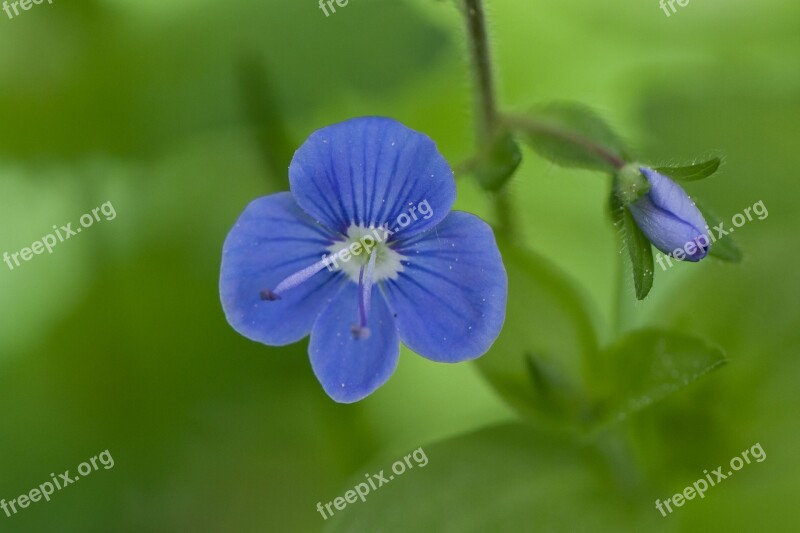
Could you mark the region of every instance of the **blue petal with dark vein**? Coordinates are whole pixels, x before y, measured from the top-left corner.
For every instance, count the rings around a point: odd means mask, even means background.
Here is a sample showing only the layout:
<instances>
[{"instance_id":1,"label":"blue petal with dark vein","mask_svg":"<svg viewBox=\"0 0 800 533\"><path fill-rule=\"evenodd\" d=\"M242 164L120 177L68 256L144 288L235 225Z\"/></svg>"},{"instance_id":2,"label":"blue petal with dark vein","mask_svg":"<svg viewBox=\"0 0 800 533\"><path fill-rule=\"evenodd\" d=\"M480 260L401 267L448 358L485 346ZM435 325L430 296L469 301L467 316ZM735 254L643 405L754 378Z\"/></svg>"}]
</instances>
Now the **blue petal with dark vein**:
<instances>
[{"instance_id":1,"label":"blue petal with dark vein","mask_svg":"<svg viewBox=\"0 0 800 533\"><path fill-rule=\"evenodd\" d=\"M391 230L398 230L395 239L402 235L407 237L428 230L443 220L452 207L456 192L452 170L430 138L407 127L392 119L377 117L363 117L326 127L313 133L295 154L289 169L291 190L299 205L314 219L334 230L344 234L350 225L375 226L388 225ZM405 227L398 226L398 218L404 215L411 217ZM417 206L426 201L423 215L419 215Z\"/></svg>"},{"instance_id":2,"label":"blue petal with dark vein","mask_svg":"<svg viewBox=\"0 0 800 533\"><path fill-rule=\"evenodd\" d=\"M287 191L260 198L249 204L227 236L223 248L219 287L222 305L227 319L233 328L249 339L269 345L278 346L293 343L308 335L317 317L347 279L341 274L323 269L304 283L288 291L275 301L263 301L260 295L262 290L271 290L286 277L320 260L333 240L331 232L317 223L302 211Z\"/></svg>"},{"instance_id":3,"label":"blue petal with dark vein","mask_svg":"<svg viewBox=\"0 0 800 533\"><path fill-rule=\"evenodd\" d=\"M399 355L399 339L392 316L382 295L377 291L372 292L370 315L367 322L370 333L368 338L353 339L352 327L358 323L358 288L354 283L347 283L318 318L313 328L309 345L309 354L313 370L328 395L339 403L351 403L363 399L387 381L397 366Z\"/></svg>"},{"instance_id":4,"label":"blue petal with dark vein","mask_svg":"<svg viewBox=\"0 0 800 533\"><path fill-rule=\"evenodd\" d=\"M429 359L444 362L457 362L478 357L488 350L499 334L505 318L507 295L507 275L491 228L477 216L461 212L453 212L433 230L400 243L398 250L405 258L403 262L404 268L396 280L384 280L382 287L395 317L402 342L415 352Z\"/></svg>"}]
</instances>

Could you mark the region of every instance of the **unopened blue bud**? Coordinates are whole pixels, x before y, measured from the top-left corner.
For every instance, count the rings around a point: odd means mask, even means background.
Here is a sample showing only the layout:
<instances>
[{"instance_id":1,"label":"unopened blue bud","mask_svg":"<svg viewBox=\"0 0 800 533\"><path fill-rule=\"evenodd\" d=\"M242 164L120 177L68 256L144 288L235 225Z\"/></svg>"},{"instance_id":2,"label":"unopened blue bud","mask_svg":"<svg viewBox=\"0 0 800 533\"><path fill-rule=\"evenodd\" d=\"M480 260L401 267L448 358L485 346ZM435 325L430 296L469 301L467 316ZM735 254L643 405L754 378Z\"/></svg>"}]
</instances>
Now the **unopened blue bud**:
<instances>
[{"instance_id":1,"label":"unopened blue bud","mask_svg":"<svg viewBox=\"0 0 800 533\"><path fill-rule=\"evenodd\" d=\"M641 172L650 184L650 190L644 195L629 204L630 211L637 224L647 238L658 250L677 258L695 262L705 258L711 243L706 221L694 202L680 186L665 176L649 168L641 167Z\"/></svg>"}]
</instances>

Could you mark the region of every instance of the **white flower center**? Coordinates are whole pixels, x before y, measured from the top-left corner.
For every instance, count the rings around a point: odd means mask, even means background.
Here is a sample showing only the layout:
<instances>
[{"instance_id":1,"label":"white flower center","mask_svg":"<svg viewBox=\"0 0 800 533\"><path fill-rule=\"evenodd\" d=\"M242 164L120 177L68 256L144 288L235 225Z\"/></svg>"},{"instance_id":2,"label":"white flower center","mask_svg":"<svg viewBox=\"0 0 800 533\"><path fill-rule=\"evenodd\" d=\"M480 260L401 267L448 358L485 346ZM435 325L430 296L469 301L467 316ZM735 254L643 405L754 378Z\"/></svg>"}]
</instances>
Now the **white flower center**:
<instances>
[{"instance_id":1,"label":"white flower center","mask_svg":"<svg viewBox=\"0 0 800 533\"><path fill-rule=\"evenodd\" d=\"M388 237L382 228L368 227L352 225L347 229L347 236L345 240L336 242L327 248L329 253L328 260L334 270L343 270L355 283L359 283L360 269L368 264L371 255L375 253L374 281L380 281L384 279L396 279L399 272L403 270L402 260L406 258L394 250L385 242Z\"/></svg>"}]
</instances>

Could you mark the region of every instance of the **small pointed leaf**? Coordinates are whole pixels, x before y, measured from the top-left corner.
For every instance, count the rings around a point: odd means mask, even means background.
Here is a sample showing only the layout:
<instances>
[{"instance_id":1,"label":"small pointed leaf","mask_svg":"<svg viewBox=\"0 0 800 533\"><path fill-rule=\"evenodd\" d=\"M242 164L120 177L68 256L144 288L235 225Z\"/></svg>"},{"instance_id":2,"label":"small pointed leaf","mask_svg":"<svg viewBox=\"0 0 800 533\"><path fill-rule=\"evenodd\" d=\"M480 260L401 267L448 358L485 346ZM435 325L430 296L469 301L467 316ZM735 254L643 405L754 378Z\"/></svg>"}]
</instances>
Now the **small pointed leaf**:
<instances>
[{"instance_id":1,"label":"small pointed leaf","mask_svg":"<svg viewBox=\"0 0 800 533\"><path fill-rule=\"evenodd\" d=\"M622 211L622 219L625 243L628 250L632 266L636 296L638 300L644 300L652 288L654 275L654 264L651 244L636 223L629 209L626 206Z\"/></svg>"},{"instance_id":2,"label":"small pointed leaf","mask_svg":"<svg viewBox=\"0 0 800 533\"><path fill-rule=\"evenodd\" d=\"M719 168L721 164L721 159L716 157L707 161L689 166L673 167L658 167L653 170L672 179L678 181L697 181L708 177L714 174Z\"/></svg>"}]
</instances>

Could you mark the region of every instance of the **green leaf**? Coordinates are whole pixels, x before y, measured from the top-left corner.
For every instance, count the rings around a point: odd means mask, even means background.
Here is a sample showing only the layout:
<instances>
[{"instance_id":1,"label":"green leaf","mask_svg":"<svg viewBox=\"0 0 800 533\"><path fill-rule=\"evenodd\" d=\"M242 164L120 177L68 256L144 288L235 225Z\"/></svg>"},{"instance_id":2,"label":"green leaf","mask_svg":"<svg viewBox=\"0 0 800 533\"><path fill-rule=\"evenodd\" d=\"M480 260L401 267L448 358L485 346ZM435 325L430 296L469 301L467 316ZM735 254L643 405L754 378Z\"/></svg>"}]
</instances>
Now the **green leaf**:
<instances>
[{"instance_id":1,"label":"green leaf","mask_svg":"<svg viewBox=\"0 0 800 533\"><path fill-rule=\"evenodd\" d=\"M605 363L604 378L598 381L605 389L600 405L600 418L608 422L621 420L649 406L688 385L726 362L725 356L721 349L708 344L703 340L693 336L667 331L647 329L635 331L625 336L603 352L602 359Z\"/></svg>"},{"instance_id":2,"label":"green leaf","mask_svg":"<svg viewBox=\"0 0 800 533\"><path fill-rule=\"evenodd\" d=\"M718 156L704 162L688 166L676 167L660 167L653 169L657 172L677 181L697 181L708 177L714 174L719 168L721 164L721 160Z\"/></svg>"},{"instance_id":3,"label":"green leaf","mask_svg":"<svg viewBox=\"0 0 800 533\"><path fill-rule=\"evenodd\" d=\"M511 134L506 131L500 134L489 146L485 154L477 160L474 172L479 184L486 190L495 191L500 189L512 176L522 161L522 154L519 146Z\"/></svg>"},{"instance_id":4,"label":"green leaf","mask_svg":"<svg viewBox=\"0 0 800 533\"><path fill-rule=\"evenodd\" d=\"M392 471L392 465L405 454L398 453L362 467L338 493L318 495L324 504L365 481L365 474L378 474L382 471L387 482L376 491L370 490L363 502L358 499L326 520L324 532L328 533L381 531L385 533L428 532L453 533L579 531L664 531L665 521L654 508L650 494L639 493L628 496L614 479L610 479L603 459L593 448L581 446L569 439L542 434L530 426L507 423L418 448L409 468L400 475Z\"/></svg>"},{"instance_id":5,"label":"green leaf","mask_svg":"<svg viewBox=\"0 0 800 533\"><path fill-rule=\"evenodd\" d=\"M558 269L533 253L501 241L500 245L509 279L509 296L506 322L501 334L488 353L476 361L478 368L504 399L524 414L547 426L580 424L587 416L586 390L584 376L592 372L592 366L596 364L598 348L593 320L582 295Z\"/></svg>"},{"instance_id":6,"label":"green leaf","mask_svg":"<svg viewBox=\"0 0 800 533\"><path fill-rule=\"evenodd\" d=\"M610 172L615 172L626 163L626 150L622 141L606 122L590 109L580 104L572 103L559 103L542 107L525 116L508 117L507 121L510 126L524 134L533 149L543 157L561 166L581 168Z\"/></svg>"},{"instance_id":7,"label":"green leaf","mask_svg":"<svg viewBox=\"0 0 800 533\"><path fill-rule=\"evenodd\" d=\"M654 264L651 244L636 223L629 209L625 206L622 210L622 217L625 245L628 250L631 261L636 296L638 300L643 300L649 293L653 285L654 271Z\"/></svg>"},{"instance_id":8,"label":"green leaf","mask_svg":"<svg viewBox=\"0 0 800 533\"><path fill-rule=\"evenodd\" d=\"M736 241L731 235L724 235L710 245L708 254L712 257L728 262L737 263L742 261L743 254ZM695 200L695 205L701 212L708 225L710 233L714 231L714 227L725 222L712 211Z\"/></svg>"}]
</instances>

